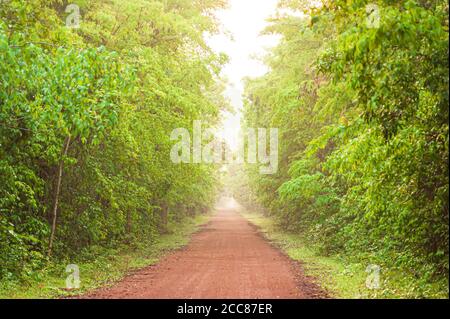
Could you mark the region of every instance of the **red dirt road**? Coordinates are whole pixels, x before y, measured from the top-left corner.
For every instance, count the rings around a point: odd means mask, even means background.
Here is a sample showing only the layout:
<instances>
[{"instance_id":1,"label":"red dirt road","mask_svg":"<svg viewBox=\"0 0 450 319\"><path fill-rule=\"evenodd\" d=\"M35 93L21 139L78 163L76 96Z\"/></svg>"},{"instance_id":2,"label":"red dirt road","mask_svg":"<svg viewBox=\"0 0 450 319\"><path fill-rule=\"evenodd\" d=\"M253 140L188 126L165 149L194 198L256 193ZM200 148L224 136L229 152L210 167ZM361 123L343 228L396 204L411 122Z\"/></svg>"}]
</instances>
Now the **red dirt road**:
<instances>
[{"instance_id":1,"label":"red dirt road","mask_svg":"<svg viewBox=\"0 0 450 319\"><path fill-rule=\"evenodd\" d=\"M309 278L304 275L300 265L292 261L269 243L259 234L257 230L233 209L218 209L217 213L201 231L193 235L191 242L183 249L174 252L165 257L156 265L137 271L112 287L98 290L82 298L137 298L160 299L202 299L206 298L215 299L246 298L250 299L305 298L322 298L326 296Z\"/></svg>"}]
</instances>

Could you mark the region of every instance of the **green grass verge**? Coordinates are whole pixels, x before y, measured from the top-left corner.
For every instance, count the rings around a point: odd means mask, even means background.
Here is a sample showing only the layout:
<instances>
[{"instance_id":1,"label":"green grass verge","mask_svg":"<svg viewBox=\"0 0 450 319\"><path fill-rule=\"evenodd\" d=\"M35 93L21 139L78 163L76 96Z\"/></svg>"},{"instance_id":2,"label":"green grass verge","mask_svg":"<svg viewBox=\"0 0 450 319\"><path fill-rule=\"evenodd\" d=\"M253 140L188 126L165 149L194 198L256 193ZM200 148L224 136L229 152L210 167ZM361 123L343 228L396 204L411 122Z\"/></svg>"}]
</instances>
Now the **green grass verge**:
<instances>
[{"instance_id":1,"label":"green grass verge","mask_svg":"<svg viewBox=\"0 0 450 319\"><path fill-rule=\"evenodd\" d=\"M337 256L322 256L315 247L309 244L299 235L286 232L278 228L271 218L255 213L241 212L242 216L258 227L265 237L281 249L292 259L301 262L307 275L316 278L316 282L334 298L350 299L395 298L448 298L448 284L444 290L442 283L426 284L398 270L386 271L381 266L379 289L367 289L366 281L369 275L366 271L368 264L352 262L345 258Z\"/></svg>"},{"instance_id":2,"label":"green grass verge","mask_svg":"<svg viewBox=\"0 0 450 319\"><path fill-rule=\"evenodd\" d=\"M131 250L126 248L111 250L100 250L96 256L95 261L81 263L71 262L80 268L80 289L69 291L65 289L66 283L66 279L68 275L65 271L67 264L52 264L37 274L35 279L28 280L26 283L22 282L0 282L0 299L44 299L66 297L85 293L94 289L110 285L120 280L130 271L146 267L157 263L159 259L170 251L181 248L189 242L191 235L209 220L210 215L203 215L193 218L188 218L180 224L170 223L168 227L168 233L159 237L157 240L149 245L143 245L144 248Z\"/></svg>"}]
</instances>

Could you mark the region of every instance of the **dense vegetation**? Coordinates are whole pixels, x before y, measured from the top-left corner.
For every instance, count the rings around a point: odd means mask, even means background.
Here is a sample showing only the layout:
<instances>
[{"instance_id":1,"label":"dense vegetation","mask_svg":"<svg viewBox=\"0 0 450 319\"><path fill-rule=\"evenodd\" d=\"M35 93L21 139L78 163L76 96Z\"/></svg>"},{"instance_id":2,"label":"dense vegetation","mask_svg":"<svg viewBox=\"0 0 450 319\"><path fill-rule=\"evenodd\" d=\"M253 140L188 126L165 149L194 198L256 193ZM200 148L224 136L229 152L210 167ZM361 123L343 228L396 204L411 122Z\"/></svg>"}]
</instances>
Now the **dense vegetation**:
<instances>
[{"instance_id":1,"label":"dense vegetation","mask_svg":"<svg viewBox=\"0 0 450 319\"><path fill-rule=\"evenodd\" d=\"M212 11L225 6L225 0L0 0L0 282L34 280L48 264L93 259L105 250L121 247L131 250L152 244L167 231L167 221L183 222L184 217L206 212L215 199L218 176L212 165L174 165L170 160L172 129L192 127L192 121L200 119L212 126L219 121L220 110L227 107L219 72L227 57L213 53L204 41L204 34L218 32ZM449 80L448 3L442 0L324 0L322 5L311 9L304 0L280 0L281 13L273 18L266 32L282 36L280 44L265 58L270 70L264 77L246 80L244 125L254 128L279 128L279 173L263 176L256 165L246 167L245 175L228 175L238 201L258 206L276 220L283 230L300 235L325 256L338 256L367 265L376 264L389 271L394 269L415 279L409 283L412 296L431 297L431 286L448 295L449 253L449 213L448 146ZM66 22L74 12L65 10L74 2L81 8L80 28L69 28Z\"/></svg>"},{"instance_id":2,"label":"dense vegetation","mask_svg":"<svg viewBox=\"0 0 450 319\"><path fill-rule=\"evenodd\" d=\"M124 245L131 248L148 244L165 231L169 217L181 221L183 217L205 212L214 200L216 175L213 167L204 165L175 165L170 162L170 132L177 127L191 128L193 120L200 118L211 124L218 121L219 111L227 103L220 97L221 87L218 74L226 58L213 53L204 42L204 32L215 33L217 26L210 12L225 5L221 0L192 1L188 0L92 0L74 1L81 9L81 23L78 29L66 27L66 19L73 19L66 0L9 0L0 3L0 281L31 278L51 260L77 260L94 256L99 250Z\"/></svg>"},{"instance_id":3,"label":"dense vegetation","mask_svg":"<svg viewBox=\"0 0 450 319\"><path fill-rule=\"evenodd\" d=\"M280 131L280 168L277 175L261 176L256 167L248 167L250 192L242 192L243 182L236 194L244 202L257 202L287 230L302 234L325 255L338 255L367 264L379 264L383 270L397 269L415 279L411 284L411 296L429 296L428 285L433 283L448 293L449 254L448 157L449 72L448 59L448 1L394 1L388 0L376 1L377 11L372 14L366 9L370 1L359 0L347 1L342 0L324 1L320 8L308 8L302 0L284 0L279 7L288 10L276 17L266 32L282 35L281 43L265 58L271 70L263 77L247 80L246 91L245 122L248 127L278 127Z\"/></svg>"}]
</instances>

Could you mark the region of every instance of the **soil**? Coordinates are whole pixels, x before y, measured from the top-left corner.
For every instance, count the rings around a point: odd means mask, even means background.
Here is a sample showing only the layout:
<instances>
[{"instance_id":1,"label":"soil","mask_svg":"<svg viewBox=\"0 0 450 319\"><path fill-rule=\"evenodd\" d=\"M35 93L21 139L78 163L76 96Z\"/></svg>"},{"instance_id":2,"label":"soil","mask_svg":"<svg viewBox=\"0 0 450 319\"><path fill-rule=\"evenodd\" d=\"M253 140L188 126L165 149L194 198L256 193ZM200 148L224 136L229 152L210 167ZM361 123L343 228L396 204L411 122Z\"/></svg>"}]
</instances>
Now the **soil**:
<instances>
[{"instance_id":1,"label":"soil","mask_svg":"<svg viewBox=\"0 0 450 319\"><path fill-rule=\"evenodd\" d=\"M297 299L326 298L327 294L316 285L313 279L305 275L301 265L293 261L270 243L260 234L257 228L253 226L233 208L219 208L212 220L193 236L190 242L185 248L170 253L157 264L137 271L110 287L100 289L82 297L90 299L136 299L239 299Z\"/></svg>"}]
</instances>

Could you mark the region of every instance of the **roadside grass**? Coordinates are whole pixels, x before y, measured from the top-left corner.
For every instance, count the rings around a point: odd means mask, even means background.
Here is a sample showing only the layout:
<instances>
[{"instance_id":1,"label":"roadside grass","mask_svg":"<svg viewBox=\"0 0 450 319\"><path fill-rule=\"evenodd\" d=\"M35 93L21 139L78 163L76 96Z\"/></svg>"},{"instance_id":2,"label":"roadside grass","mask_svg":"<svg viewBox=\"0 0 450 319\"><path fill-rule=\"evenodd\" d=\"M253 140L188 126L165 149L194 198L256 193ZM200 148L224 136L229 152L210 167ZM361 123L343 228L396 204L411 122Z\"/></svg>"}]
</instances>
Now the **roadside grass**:
<instances>
[{"instance_id":1,"label":"roadside grass","mask_svg":"<svg viewBox=\"0 0 450 319\"><path fill-rule=\"evenodd\" d=\"M240 214L254 225L258 227L265 237L286 253L291 259L301 262L306 274L315 278L315 282L329 293L332 298L345 299L384 299L391 298L395 299L410 298L448 298L448 288L447 284L441 282L432 284L422 282L406 273L397 270L385 271L381 266L379 289L368 289L366 282L370 276L366 270L370 263L352 262L342 256L322 256L315 247L307 243L301 235L286 232L277 227L274 220L259 213L250 213L243 210Z\"/></svg>"},{"instance_id":2,"label":"roadside grass","mask_svg":"<svg viewBox=\"0 0 450 319\"><path fill-rule=\"evenodd\" d=\"M152 243L142 245L142 248L131 250L127 248L103 250L99 252L94 261L77 263L76 261L59 264L51 264L26 282L0 282L0 299L40 299L61 298L80 295L101 287L108 286L120 280L126 275L132 271L156 264L161 258L170 251L184 247L190 241L191 235L197 231L200 227L208 222L210 215L200 215L193 218L187 218L181 223L170 222L168 226L168 233L161 236ZM76 264L80 271L80 289L66 290L66 279L69 274L65 271L68 264Z\"/></svg>"}]
</instances>

